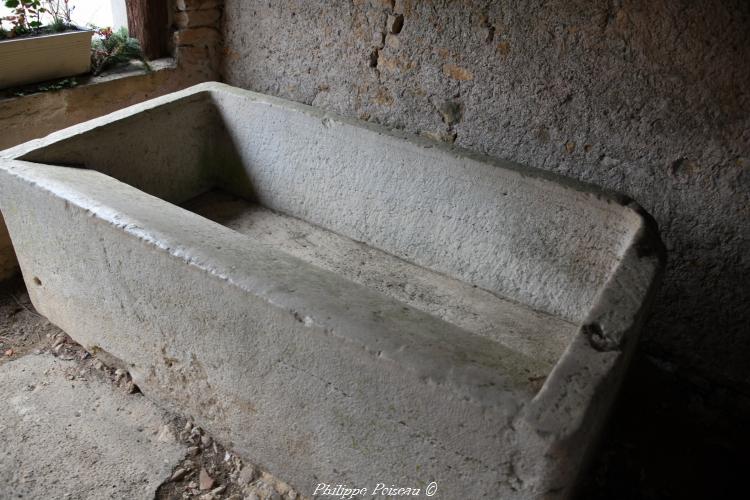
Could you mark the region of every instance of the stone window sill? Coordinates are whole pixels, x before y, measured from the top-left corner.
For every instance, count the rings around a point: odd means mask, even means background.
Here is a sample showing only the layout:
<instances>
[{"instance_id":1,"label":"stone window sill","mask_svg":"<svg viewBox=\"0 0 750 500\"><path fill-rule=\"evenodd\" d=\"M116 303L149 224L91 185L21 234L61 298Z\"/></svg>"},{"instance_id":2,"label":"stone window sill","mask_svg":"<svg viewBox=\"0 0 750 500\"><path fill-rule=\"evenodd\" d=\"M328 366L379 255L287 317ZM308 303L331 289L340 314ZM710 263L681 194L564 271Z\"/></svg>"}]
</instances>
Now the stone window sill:
<instances>
[{"instance_id":1,"label":"stone window sill","mask_svg":"<svg viewBox=\"0 0 750 500\"><path fill-rule=\"evenodd\" d=\"M41 85L54 85L54 83L71 78L75 79L77 83L74 87L66 87L59 90L72 90L122 79L139 77L144 76L150 73L141 62L133 61L128 64L119 66L103 72L99 75L84 75L68 77L68 78L28 85L22 87L0 90L0 101L31 96L43 93L56 92L57 90L34 90ZM176 60L171 57L153 60L149 62L152 72L157 72L176 68Z\"/></svg>"}]
</instances>

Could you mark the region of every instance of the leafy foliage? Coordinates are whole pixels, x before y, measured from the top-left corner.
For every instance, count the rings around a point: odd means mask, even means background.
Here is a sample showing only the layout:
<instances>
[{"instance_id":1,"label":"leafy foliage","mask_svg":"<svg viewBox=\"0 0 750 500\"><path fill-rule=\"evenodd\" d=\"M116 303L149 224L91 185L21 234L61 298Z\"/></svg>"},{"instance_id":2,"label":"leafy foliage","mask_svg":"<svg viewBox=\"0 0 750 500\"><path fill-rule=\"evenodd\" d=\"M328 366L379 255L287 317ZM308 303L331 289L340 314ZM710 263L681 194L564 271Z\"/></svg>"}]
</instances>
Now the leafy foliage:
<instances>
[{"instance_id":1,"label":"leafy foliage","mask_svg":"<svg viewBox=\"0 0 750 500\"><path fill-rule=\"evenodd\" d=\"M74 8L70 0L1 0L7 8L12 9L12 15L0 18L0 39L29 35L37 35L61 32L71 29L76 29L70 18ZM51 18L51 22L43 26L42 17L45 13ZM3 23L7 23L11 26L9 30L4 29Z\"/></svg>"},{"instance_id":2,"label":"leafy foliage","mask_svg":"<svg viewBox=\"0 0 750 500\"><path fill-rule=\"evenodd\" d=\"M54 33L71 29L76 30L81 29L72 24L71 17L74 7L71 0L1 0L7 8L12 10L13 15L0 18L0 39ZM94 75L119 64L127 63L134 59L141 61L147 70L151 69L144 57L139 41L128 36L126 27L115 32L110 28L99 28L91 26L95 31L95 35L92 39L91 54L91 70ZM34 89L36 91L58 90L76 85L75 80L62 80L56 84L47 84ZM41 23L43 13L51 22L45 26ZM6 30L2 23L10 23L10 29Z\"/></svg>"},{"instance_id":3,"label":"leafy foliage","mask_svg":"<svg viewBox=\"0 0 750 500\"><path fill-rule=\"evenodd\" d=\"M13 37L29 33L42 27L41 16L43 13L47 12L46 8L42 6L41 0L4 0L5 7L12 9L13 15L0 18L0 24L3 22L9 22L12 28L8 31L2 31L5 37Z\"/></svg>"},{"instance_id":4,"label":"leafy foliage","mask_svg":"<svg viewBox=\"0 0 750 500\"><path fill-rule=\"evenodd\" d=\"M128 36L127 29L123 28L115 32L110 28L97 29L97 35L92 40L92 51L91 55L92 65L92 73L97 76L104 70L118 64L126 63L134 59L139 60L150 70L148 63L144 57L142 51L139 41Z\"/></svg>"},{"instance_id":5,"label":"leafy foliage","mask_svg":"<svg viewBox=\"0 0 750 500\"><path fill-rule=\"evenodd\" d=\"M28 95L40 92L56 91L74 87L78 85L76 78L66 78L59 80L47 83L28 86L12 91L12 95L17 96L21 96Z\"/></svg>"}]
</instances>

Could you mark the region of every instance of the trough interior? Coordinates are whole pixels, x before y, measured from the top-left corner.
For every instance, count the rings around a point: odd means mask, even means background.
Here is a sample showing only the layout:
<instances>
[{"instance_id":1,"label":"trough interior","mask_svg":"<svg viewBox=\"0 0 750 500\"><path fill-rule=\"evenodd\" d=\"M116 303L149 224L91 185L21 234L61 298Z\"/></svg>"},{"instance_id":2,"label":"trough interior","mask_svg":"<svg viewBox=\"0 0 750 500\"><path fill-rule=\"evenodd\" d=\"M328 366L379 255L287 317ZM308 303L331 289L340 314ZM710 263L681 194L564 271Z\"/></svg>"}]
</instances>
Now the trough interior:
<instances>
[{"instance_id":1,"label":"trough interior","mask_svg":"<svg viewBox=\"0 0 750 500\"><path fill-rule=\"evenodd\" d=\"M500 297L488 291L414 264L378 249L297 218L282 214L221 190L217 189L198 196L182 206L187 209L262 243L313 265L324 269L460 327L470 332L490 338L517 352L543 362L551 369L577 329L575 324L564 319L531 309L527 306Z\"/></svg>"},{"instance_id":2,"label":"trough interior","mask_svg":"<svg viewBox=\"0 0 750 500\"><path fill-rule=\"evenodd\" d=\"M95 169L160 198L183 207L264 244L494 341L552 367L561 355L631 239L636 222L625 217L620 207L534 176L435 150L431 145L410 142L329 117L307 108L292 109L225 92L200 92L112 122L37 149L19 158L32 162Z\"/></svg>"}]
</instances>

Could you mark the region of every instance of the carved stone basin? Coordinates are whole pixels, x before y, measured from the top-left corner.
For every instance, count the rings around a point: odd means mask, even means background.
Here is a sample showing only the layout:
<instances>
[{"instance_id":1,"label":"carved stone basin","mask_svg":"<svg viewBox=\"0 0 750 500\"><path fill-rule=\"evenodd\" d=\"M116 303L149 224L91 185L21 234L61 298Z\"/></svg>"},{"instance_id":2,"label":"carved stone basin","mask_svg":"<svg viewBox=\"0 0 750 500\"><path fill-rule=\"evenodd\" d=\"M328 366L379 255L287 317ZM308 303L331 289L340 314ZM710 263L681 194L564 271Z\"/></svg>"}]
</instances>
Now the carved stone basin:
<instances>
[{"instance_id":1,"label":"carved stone basin","mask_svg":"<svg viewBox=\"0 0 750 500\"><path fill-rule=\"evenodd\" d=\"M0 203L34 306L88 349L123 363L145 395L192 418L246 456L310 496L320 482L372 488L378 483L421 489L436 481L438 499L569 497L615 395L662 268L661 244L650 218L630 199L547 173L320 111L298 104L212 82L149 101L0 153Z\"/></svg>"}]
</instances>

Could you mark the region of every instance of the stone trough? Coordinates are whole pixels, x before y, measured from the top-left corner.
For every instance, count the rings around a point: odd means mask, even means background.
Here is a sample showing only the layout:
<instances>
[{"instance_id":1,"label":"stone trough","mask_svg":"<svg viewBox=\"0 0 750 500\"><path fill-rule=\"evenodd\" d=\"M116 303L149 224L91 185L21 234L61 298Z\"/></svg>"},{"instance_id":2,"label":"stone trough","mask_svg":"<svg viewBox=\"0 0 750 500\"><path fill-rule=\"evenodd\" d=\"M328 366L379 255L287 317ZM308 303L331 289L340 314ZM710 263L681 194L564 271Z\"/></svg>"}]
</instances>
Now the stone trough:
<instances>
[{"instance_id":1,"label":"stone trough","mask_svg":"<svg viewBox=\"0 0 750 500\"><path fill-rule=\"evenodd\" d=\"M380 484L423 489L435 481L438 499L569 497L613 400L663 265L661 244L650 218L630 199L543 172L357 121L341 118L303 105L211 82L140 104L0 153L0 204L35 308L88 349L124 364L146 396L193 418L238 451L310 496L319 483L374 489Z\"/></svg>"}]
</instances>

